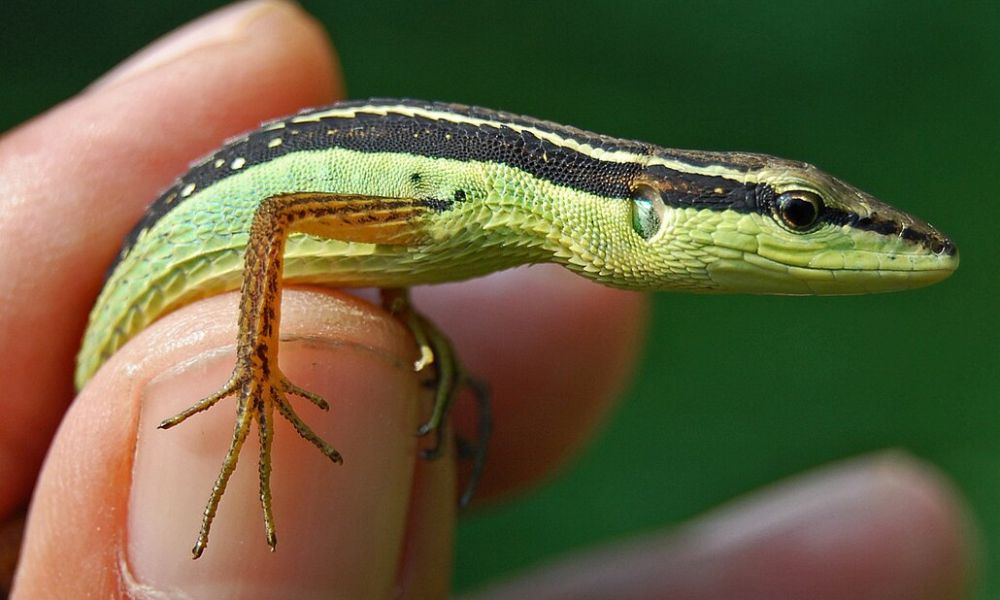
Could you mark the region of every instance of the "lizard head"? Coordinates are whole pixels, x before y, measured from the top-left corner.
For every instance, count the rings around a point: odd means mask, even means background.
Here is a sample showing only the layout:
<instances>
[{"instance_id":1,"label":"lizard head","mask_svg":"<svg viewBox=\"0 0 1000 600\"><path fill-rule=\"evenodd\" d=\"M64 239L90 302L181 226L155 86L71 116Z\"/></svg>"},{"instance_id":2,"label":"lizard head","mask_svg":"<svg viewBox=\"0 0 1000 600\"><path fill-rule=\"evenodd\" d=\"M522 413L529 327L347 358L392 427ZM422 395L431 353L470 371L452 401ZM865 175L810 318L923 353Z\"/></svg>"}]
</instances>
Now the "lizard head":
<instances>
[{"instance_id":1,"label":"lizard head","mask_svg":"<svg viewBox=\"0 0 1000 600\"><path fill-rule=\"evenodd\" d=\"M806 163L796 162L758 154L693 152L658 149L631 183L627 253L633 253L638 259L623 261L608 283L634 288L775 294L851 294L898 290L926 286L948 277L959 265L958 249L951 240L928 223L892 207Z\"/></svg>"}]
</instances>

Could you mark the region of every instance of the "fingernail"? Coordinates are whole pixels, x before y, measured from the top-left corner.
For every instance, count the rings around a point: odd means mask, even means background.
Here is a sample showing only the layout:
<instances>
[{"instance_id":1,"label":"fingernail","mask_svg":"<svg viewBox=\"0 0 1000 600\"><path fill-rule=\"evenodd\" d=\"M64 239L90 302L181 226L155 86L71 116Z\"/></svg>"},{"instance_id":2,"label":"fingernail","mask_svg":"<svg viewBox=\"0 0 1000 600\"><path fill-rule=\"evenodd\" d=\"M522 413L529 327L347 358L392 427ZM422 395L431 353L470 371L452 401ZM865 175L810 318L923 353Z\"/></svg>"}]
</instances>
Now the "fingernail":
<instances>
[{"instance_id":1,"label":"fingernail","mask_svg":"<svg viewBox=\"0 0 1000 600\"><path fill-rule=\"evenodd\" d=\"M391 594L406 525L406 513L416 449L415 431L418 388L404 362L389 358L377 351L356 343L302 340L282 343L281 365L292 382L329 400L331 411L322 411L303 398L289 398L300 418L345 456L342 466L331 462L275 412L271 484L277 543L273 554L266 545L259 491L257 432L251 431L221 502L204 555L196 561L191 556L205 505L233 435L235 398L229 398L169 430L157 430L157 424L208 395L229 378L235 352L230 345L208 352L153 379L146 387L139 426L128 520L128 568L137 586L195 597L215 597L224 589L227 596L244 598L321 597L336 589L347 597L383 597Z\"/></svg>"},{"instance_id":2,"label":"fingernail","mask_svg":"<svg viewBox=\"0 0 1000 600\"><path fill-rule=\"evenodd\" d=\"M298 10L294 4L280 0L250 0L231 5L210 13L164 36L117 66L93 83L88 90L105 89L141 76L176 60L189 57L201 49L238 40L252 24L264 19L286 18L292 10Z\"/></svg>"}]
</instances>

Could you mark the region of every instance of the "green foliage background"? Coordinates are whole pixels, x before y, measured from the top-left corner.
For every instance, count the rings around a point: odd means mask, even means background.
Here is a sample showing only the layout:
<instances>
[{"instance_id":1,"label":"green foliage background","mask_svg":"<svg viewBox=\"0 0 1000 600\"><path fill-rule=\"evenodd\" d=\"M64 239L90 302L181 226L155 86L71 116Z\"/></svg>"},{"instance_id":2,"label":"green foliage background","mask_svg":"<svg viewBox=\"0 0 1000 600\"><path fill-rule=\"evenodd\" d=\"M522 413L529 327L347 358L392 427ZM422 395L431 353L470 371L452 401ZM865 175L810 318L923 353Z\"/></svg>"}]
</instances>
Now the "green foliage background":
<instances>
[{"instance_id":1,"label":"green foliage background","mask_svg":"<svg viewBox=\"0 0 1000 600\"><path fill-rule=\"evenodd\" d=\"M402 96L476 103L675 147L753 150L811 161L888 201L930 219L958 241L964 262L954 278L938 286L903 294L844 298L657 297L646 356L626 401L584 456L552 484L513 503L466 518L459 532L456 583L463 590L561 552L675 524L736 495L826 462L884 448L903 448L935 464L961 489L983 533L980 596L1000 596L1000 439L997 241L1000 237L1000 3L899 1L611 2L330 1L303 2L329 29L342 58L351 97ZM124 0L73 3L9 0L0 7L0 129L6 129L75 93L131 52L219 3L182 0L141 3Z\"/></svg>"}]
</instances>

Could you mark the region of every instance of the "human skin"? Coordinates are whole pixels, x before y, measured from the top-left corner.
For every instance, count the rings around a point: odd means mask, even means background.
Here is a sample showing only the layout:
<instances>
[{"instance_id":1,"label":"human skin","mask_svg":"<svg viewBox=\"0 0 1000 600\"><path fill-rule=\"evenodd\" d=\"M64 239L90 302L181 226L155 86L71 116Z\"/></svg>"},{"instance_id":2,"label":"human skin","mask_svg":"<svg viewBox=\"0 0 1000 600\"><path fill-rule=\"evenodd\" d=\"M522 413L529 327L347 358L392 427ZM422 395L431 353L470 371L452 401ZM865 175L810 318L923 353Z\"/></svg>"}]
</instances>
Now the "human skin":
<instances>
[{"instance_id":1,"label":"human skin","mask_svg":"<svg viewBox=\"0 0 1000 600\"><path fill-rule=\"evenodd\" d=\"M293 381L331 400L329 414L301 403L300 414L345 455L345 465L333 465L279 421L273 480L279 544L273 555L264 543L257 492L255 442L249 442L222 504L205 557L189 558L203 504L232 432L232 400L165 433L154 424L217 388L232 368L237 297L231 293L186 306L149 327L112 358L74 401L71 381L75 351L105 268L144 208L190 161L262 121L342 97L336 60L321 28L294 5L264 1L232 5L159 41L73 98L0 138L0 318L4 419L0 420L0 517L11 519L33 494L14 598L148 596L157 593L242 597L318 597L447 596L450 584L457 480L455 460L423 461L416 459L423 393L410 367L415 349L406 329L374 305L328 289L288 289L283 304L281 365ZM910 458L890 455L844 464L719 511L679 531L575 559L483 593L487 597L661 597L680 598L783 597L805 588L812 598L962 598L968 584L969 542L960 504L941 477ZM599 287L555 267L507 272L478 281L419 290L415 302L451 336L464 363L493 387L496 434L478 502L498 501L543 479L575 453L600 423L631 374L648 311L644 296ZM474 418L466 403L459 403L455 428L465 431ZM545 298L545 302L509 302L509 298Z\"/></svg>"}]
</instances>

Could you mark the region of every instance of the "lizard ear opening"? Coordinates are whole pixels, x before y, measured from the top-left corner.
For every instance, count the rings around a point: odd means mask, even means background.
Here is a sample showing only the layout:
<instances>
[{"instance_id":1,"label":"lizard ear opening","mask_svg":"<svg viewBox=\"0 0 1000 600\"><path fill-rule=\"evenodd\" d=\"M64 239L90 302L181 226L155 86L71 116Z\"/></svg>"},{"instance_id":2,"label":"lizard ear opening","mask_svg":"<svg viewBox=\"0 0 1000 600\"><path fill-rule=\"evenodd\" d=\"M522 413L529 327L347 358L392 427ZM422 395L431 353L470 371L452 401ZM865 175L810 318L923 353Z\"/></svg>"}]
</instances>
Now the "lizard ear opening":
<instances>
[{"instance_id":1,"label":"lizard ear opening","mask_svg":"<svg viewBox=\"0 0 1000 600\"><path fill-rule=\"evenodd\" d=\"M639 183L631 193L631 220L634 231L644 240L649 241L661 230L663 221L663 214L665 207L660 192L650 185Z\"/></svg>"}]
</instances>

